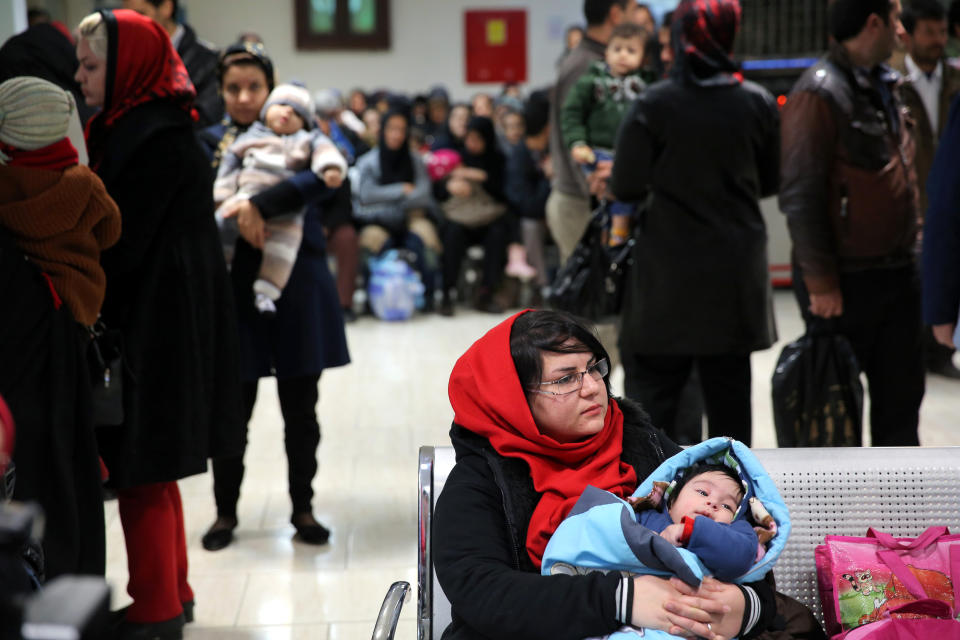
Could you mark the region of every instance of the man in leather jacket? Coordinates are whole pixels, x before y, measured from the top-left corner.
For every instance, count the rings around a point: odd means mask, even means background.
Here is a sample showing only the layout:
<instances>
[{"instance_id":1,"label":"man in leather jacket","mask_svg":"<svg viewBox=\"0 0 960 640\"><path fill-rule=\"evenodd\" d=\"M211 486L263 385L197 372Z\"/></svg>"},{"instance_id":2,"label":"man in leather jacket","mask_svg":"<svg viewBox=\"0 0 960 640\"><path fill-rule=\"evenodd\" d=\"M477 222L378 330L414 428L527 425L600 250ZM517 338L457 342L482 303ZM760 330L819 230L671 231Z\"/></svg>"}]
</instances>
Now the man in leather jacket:
<instances>
[{"instance_id":1,"label":"man in leather jacket","mask_svg":"<svg viewBox=\"0 0 960 640\"><path fill-rule=\"evenodd\" d=\"M868 379L871 396L872 445L918 445L919 408L925 388L921 350L920 295L916 262L918 211L912 122L900 98L901 76L882 63L889 57L903 28L900 22L901 0L834 0L830 7L830 31L835 41L825 56L799 79L782 111L780 208L785 212L793 244L794 282L800 307L809 328L826 328L847 336Z\"/></svg>"}]
</instances>

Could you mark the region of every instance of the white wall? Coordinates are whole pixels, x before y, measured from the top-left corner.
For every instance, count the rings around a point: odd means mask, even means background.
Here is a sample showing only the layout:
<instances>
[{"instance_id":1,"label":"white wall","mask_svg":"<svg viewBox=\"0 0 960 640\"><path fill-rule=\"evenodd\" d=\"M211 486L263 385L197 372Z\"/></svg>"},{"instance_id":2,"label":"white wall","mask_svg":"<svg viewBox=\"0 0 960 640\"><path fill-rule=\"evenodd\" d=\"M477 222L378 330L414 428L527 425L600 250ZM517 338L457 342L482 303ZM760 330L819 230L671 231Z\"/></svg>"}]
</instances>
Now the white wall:
<instances>
[{"instance_id":1,"label":"white wall","mask_svg":"<svg viewBox=\"0 0 960 640\"><path fill-rule=\"evenodd\" d=\"M294 0L180 0L187 11L187 20L201 37L219 46L232 42L240 32L250 30L262 36L275 64L280 82L295 77L312 89L334 87L345 91L355 86L366 89L389 88L406 92L422 92L437 83L443 83L454 99L466 99L478 91L499 91L499 85L465 84L463 14L465 9L527 9L528 87L538 87L552 83L555 77L555 63L563 48L563 34L568 25L582 22L582 0L391 0L392 28L391 50L379 52L312 52L295 50Z\"/></svg>"},{"instance_id":2,"label":"white wall","mask_svg":"<svg viewBox=\"0 0 960 640\"><path fill-rule=\"evenodd\" d=\"M27 6L25 0L0 0L0 44L4 43L8 38L26 29L27 25Z\"/></svg>"}]
</instances>

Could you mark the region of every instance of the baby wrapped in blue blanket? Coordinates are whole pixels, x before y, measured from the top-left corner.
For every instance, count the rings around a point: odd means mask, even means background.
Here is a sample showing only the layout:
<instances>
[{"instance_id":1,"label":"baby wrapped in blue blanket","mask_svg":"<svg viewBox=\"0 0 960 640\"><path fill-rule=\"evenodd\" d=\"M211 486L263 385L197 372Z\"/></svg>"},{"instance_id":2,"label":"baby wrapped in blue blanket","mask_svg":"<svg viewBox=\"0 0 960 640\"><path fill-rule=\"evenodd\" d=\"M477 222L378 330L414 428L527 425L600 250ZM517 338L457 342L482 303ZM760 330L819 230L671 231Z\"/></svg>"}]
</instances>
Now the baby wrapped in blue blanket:
<instances>
[{"instance_id":1,"label":"baby wrapped in blue blanket","mask_svg":"<svg viewBox=\"0 0 960 640\"><path fill-rule=\"evenodd\" d=\"M740 583L760 580L770 570L785 545L790 530L789 515L780 494L752 452L740 442L726 438L714 438L672 456L643 481L627 502L595 487L587 487L565 521L557 529L546 548L541 569L543 574L578 573L595 570L617 570L637 574L674 575L695 588L707 574L726 582ZM660 630L644 629L644 638L675 638ZM638 632L626 626L609 638L631 638Z\"/></svg>"}]
</instances>

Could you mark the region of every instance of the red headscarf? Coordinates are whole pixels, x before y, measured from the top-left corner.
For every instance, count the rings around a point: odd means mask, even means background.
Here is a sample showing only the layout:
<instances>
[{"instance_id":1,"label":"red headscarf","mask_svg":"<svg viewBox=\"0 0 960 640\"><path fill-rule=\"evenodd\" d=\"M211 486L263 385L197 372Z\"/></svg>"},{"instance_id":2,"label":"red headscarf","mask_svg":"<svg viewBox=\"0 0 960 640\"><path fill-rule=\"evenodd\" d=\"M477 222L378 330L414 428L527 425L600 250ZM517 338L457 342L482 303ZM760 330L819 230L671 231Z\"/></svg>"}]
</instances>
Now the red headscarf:
<instances>
[{"instance_id":1,"label":"red headscarf","mask_svg":"<svg viewBox=\"0 0 960 640\"><path fill-rule=\"evenodd\" d=\"M739 0L682 0L673 13L671 35L675 58L674 72L701 86L720 86L742 83L742 76L737 71L738 67L732 56L735 38L740 26L741 10Z\"/></svg>"},{"instance_id":2,"label":"red headscarf","mask_svg":"<svg viewBox=\"0 0 960 640\"><path fill-rule=\"evenodd\" d=\"M631 466L621 461L623 433L623 415L615 401L610 399L603 429L586 440L563 444L541 433L535 423L510 352L510 334L514 322L523 311L500 323L471 346L455 365L450 378L448 391L457 424L488 439L495 450L503 456L523 459L529 465L535 489L543 494L530 520L526 542L527 551L536 566L540 566L546 544L588 484L610 491L621 497L629 495L637 485L636 473Z\"/></svg>"},{"instance_id":3,"label":"red headscarf","mask_svg":"<svg viewBox=\"0 0 960 640\"><path fill-rule=\"evenodd\" d=\"M183 63L173 46L168 34L157 22L131 10L118 9L113 11L101 11L107 30L108 49L105 94L105 103L102 110L87 123L87 140L95 128L108 129L123 115L136 106L155 100L165 100L173 103L194 117L193 104L196 92Z\"/></svg>"}]
</instances>

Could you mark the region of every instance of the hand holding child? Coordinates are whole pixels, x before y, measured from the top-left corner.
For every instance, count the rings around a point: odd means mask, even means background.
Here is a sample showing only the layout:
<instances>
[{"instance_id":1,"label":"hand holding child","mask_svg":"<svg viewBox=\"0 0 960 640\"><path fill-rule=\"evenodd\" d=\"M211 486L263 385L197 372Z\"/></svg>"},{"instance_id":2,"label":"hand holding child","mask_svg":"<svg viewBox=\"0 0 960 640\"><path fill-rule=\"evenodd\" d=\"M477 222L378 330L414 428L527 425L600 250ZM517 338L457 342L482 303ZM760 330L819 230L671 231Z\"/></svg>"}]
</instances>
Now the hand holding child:
<instances>
[{"instance_id":1,"label":"hand holding child","mask_svg":"<svg viewBox=\"0 0 960 640\"><path fill-rule=\"evenodd\" d=\"M322 171L322 177L327 187L333 189L337 189L342 185L343 177L341 170L336 167L328 167Z\"/></svg>"},{"instance_id":2,"label":"hand holding child","mask_svg":"<svg viewBox=\"0 0 960 640\"><path fill-rule=\"evenodd\" d=\"M571 150L571 156L574 161L581 164L592 164L596 162L596 156L591 148L585 144L576 144Z\"/></svg>"}]
</instances>

